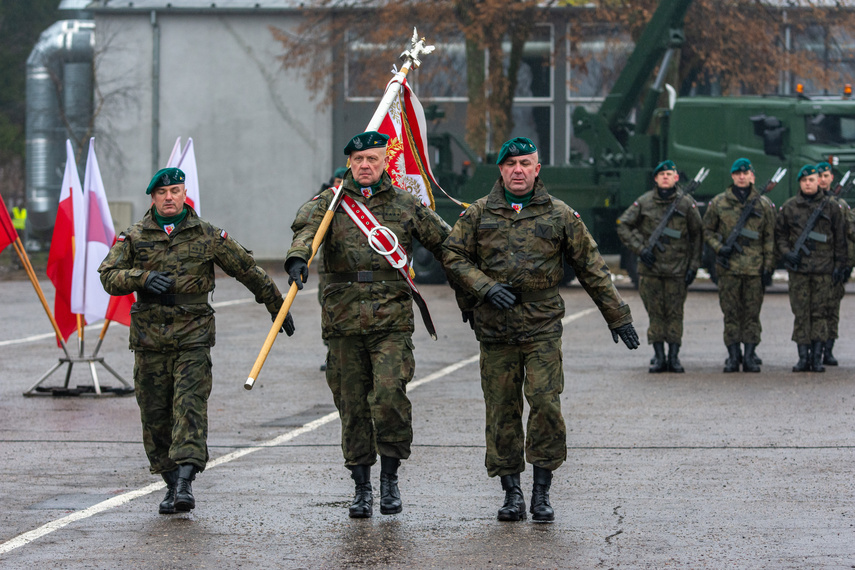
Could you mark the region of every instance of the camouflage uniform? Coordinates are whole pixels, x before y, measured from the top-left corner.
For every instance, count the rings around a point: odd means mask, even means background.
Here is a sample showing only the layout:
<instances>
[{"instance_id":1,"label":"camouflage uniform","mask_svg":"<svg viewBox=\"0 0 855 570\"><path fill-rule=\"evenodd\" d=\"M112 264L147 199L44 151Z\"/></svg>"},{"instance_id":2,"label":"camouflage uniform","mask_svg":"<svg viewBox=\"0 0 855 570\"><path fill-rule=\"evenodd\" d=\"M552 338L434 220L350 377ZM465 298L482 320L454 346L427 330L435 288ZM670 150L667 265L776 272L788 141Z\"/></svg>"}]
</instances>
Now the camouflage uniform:
<instances>
[{"instance_id":1,"label":"camouflage uniform","mask_svg":"<svg viewBox=\"0 0 855 570\"><path fill-rule=\"evenodd\" d=\"M832 198L839 204L843 211L846 228L847 244L847 258L846 267L851 269L855 264L855 214L851 209L847 202L842 198L835 196ZM831 299L831 303L828 322L829 334L829 339L836 339L840 337L838 333L839 327L840 308L842 300L845 295L845 282L836 284L832 284Z\"/></svg>"},{"instance_id":2,"label":"camouflage uniform","mask_svg":"<svg viewBox=\"0 0 855 570\"><path fill-rule=\"evenodd\" d=\"M401 276L384 258L369 247L367 238L340 207L334 215L323 244L323 268L328 280L323 292L322 335L329 343L326 377L342 421L342 447L346 466L374 465L377 455L401 459L409 458L412 439L411 406L406 394L406 385L413 378L414 368L412 334L414 327L411 290ZM414 237L438 258L450 228L441 218L406 191L393 186L387 173L383 172L379 187L370 198L363 197L349 170L342 186L347 195L369 208L379 222L394 231L405 251L411 252ZM321 193L306 225L298 231L286 256L308 260L313 239L333 197L332 189Z\"/></svg>"},{"instance_id":3,"label":"camouflage uniform","mask_svg":"<svg viewBox=\"0 0 855 570\"><path fill-rule=\"evenodd\" d=\"M760 313L765 291L762 281L762 273L773 272L775 267L774 246L775 211L773 203L764 196L755 204L754 215L750 216L737 242L743 249L742 254L735 250L729 258L729 269L717 263L715 267L718 277L718 288L721 308L724 315L724 342L726 347L739 343L759 345L761 337ZM724 192L714 197L710 202L703 218L706 243L717 253L737 222L745 206L758 195L753 183L744 204L733 193L732 185Z\"/></svg>"},{"instance_id":4,"label":"camouflage uniform","mask_svg":"<svg viewBox=\"0 0 855 570\"><path fill-rule=\"evenodd\" d=\"M315 197L308 201L299 208L291 227L294 236L305 227L309 220L320 195L316 195ZM322 305L323 296L323 292L326 282L324 271L318 269L318 303ZM313 261L316 267L322 266L322 248L316 255ZM324 345L329 344L324 339Z\"/></svg>"},{"instance_id":5,"label":"camouflage uniform","mask_svg":"<svg viewBox=\"0 0 855 570\"><path fill-rule=\"evenodd\" d=\"M792 338L798 345L808 345L817 341L825 342L829 337L829 320L832 307L832 273L835 268L843 268L848 260L846 239L845 215L837 202L829 201L824 208L805 244L811 251L810 255L802 254L798 269L789 271L789 292L791 308L795 317ZM782 255L791 251L803 230L808 219L825 197L821 191L810 197L800 193L786 201L782 206L777 218L775 235L778 252Z\"/></svg>"},{"instance_id":6,"label":"camouflage uniform","mask_svg":"<svg viewBox=\"0 0 855 570\"><path fill-rule=\"evenodd\" d=\"M208 459L207 440L207 401L212 385L210 349L215 343L214 309L207 303L208 293L214 289L214 264L247 287L272 314L277 313L282 304L282 296L272 279L257 265L248 251L225 232L200 219L192 208L186 206L188 216L168 235L153 218L154 207L137 223L120 235L98 270L105 290L112 295L124 295L134 292L141 292L131 311L130 348L135 354L134 376L136 397L140 407L144 445L153 474L174 470L178 464L191 464L203 471ZM157 296L145 293L143 288L150 271L160 271L175 280L174 290L179 293Z\"/></svg>"},{"instance_id":7,"label":"camouflage uniform","mask_svg":"<svg viewBox=\"0 0 855 570\"><path fill-rule=\"evenodd\" d=\"M683 309L687 293L686 276L688 270L696 271L700 266L701 251L703 240L703 224L694 200L691 196L684 195L660 239L666 251L654 250L656 260L652 268L639 262L639 292L649 317L648 343L665 342L671 344L681 344L683 329ZM647 247L649 239L664 216L666 211L676 198L676 193L663 199L655 188L640 196L618 219L617 233L624 245L638 255Z\"/></svg>"},{"instance_id":8,"label":"camouflage uniform","mask_svg":"<svg viewBox=\"0 0 855 570\"><path fill-rule=\"evenodd\" d=\"M617 292L595 242L577 213L563 202L549 195L539 177L535 180L532 200L517 214L506 201L500 177L488 195L474 203L463 213L443 246L445 267L450 276L475 297L457 296L463 311L473 310L475 334L481 345L481 378L486 407L486 430L487 450L485 462L490 477L516 474L524 471L525 461L552 471L566 460L566 433L559 400L564 386L561 339L563 329L564 303L558 291L565 259L573 267L580 282L600 309L611 330L632 322L630 309ZM486 293L497 283L509 284L521 302L510 309L502 310L484 301ZM523 448L522 409L522 391L531 408Z\"/></svg>"}]
</instances>

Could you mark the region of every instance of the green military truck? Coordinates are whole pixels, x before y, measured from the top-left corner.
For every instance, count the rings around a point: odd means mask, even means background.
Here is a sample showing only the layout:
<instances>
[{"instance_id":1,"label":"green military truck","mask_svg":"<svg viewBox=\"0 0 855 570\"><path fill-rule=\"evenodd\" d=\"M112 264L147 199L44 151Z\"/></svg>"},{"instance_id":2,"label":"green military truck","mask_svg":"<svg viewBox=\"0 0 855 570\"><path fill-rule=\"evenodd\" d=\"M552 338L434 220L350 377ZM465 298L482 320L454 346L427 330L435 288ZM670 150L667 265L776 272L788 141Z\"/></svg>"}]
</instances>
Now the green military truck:
<instances>
[{"instance_id":1,"label":"green military truck","mask_svg":"<svg viewBox=\"0 0 855 570\"><path fill-rule=\"evenodd\" d=\"M616 219L638 196L652 186L652 170L661 160L672 159L689 179L703 166L711 172L695 195L702 209L708 200L731 184L730 167L735 158L746 157L754 164L758 185L764 184L780 166L790 172L769 196L777 205L799 191L795 175L803 164L829 161L838 177L855 165L855 102L850 95L811 97L800 94L785 96L678 97L664 83L665 70L684 39L681 25L691 0L662 0L609 94L595 112L577 106L572 115L574 135L585 142L590 150L588 157L572 157L566 166L543 165L540 176L551 193L576 208L595 237L604 255L620 256L620 265L636 283L636 257L622 247L616 232ZM498 174L495 164L479 163L468 176L451 172L451 145L465 146L451 135L437 135L430 140L440 156L435 171L442 187L464 202L475 201L493 184ZM419 282L435 282L445 279L428 252L416 250L414 266ZM436 192L437 211L452 225L460 212L460 207ZM706 255L707 269L714 270L712 256ZM668 104L660 107L664 92L669 91ZM657 66L660 70L651 84L650 79Z\"/></svg>"}]
</instances>

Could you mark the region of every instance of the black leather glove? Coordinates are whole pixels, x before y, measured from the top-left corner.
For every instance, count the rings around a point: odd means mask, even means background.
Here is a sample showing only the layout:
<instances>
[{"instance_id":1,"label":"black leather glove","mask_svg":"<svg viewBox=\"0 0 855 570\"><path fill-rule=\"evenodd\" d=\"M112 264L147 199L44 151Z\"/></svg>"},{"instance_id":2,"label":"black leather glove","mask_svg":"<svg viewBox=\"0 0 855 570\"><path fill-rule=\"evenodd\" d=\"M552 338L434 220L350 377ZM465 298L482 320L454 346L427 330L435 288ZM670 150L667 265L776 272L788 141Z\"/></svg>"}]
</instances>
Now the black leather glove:
<instances>
[{"instance_id":1,"label":"black leather glove","mask_svg":"<svg viewBox=\"0 0 855 570\"><path fill-rule=\"evenodd\" d=\"M508 309L512 307L516 301L516 296L511 291L508 285L499 283L493 286L485 295L485 299L494 306L500 309Z\"/></svg>"},{"instance_id":2,"label":"black leather glove","mask_svg":"<svg viewBox=\"0 0 855 570\"><path fill-rule=\"evenodd\" d=\"M768 287L772 285L773 277L773 271L763 270L761 277L762 285L764 288Z\"/></svg>"},{"instance_id":3,"label":"black leather glove","mask_svg":"<svg viewBox=\"0 0 855 570\"><path fill-rule=\"evenodd\" d=\"M733 251L733 247L724 245L723 244L717 253L718 256L726 259L730 257Z\"/></svg>"},{"instance_id":4,"label":"black leather glove","mask_svg":"<svg viewBox=\"0 0 855 570\"><path fill-rule=\"evenodd\" d=\"M295 327L293 319L290 312L289 312L286 317L281 328L280 329L279 333L285 332L287 336L292 336L295 331ZM271 313L271 318L274 323L276 319L277 314Z\"/></svg>"},{"instance_id":5,"label":"black leather glove","mask_svg":"<svg viewBox=\"0 0 855 570\"><path fill-rule=\"evenodd\" d=\"M783 254L783 258L788 268L794 270L798 268L800 261L800 253L793 251Z\"/></svg>"},{"instance_id":6,"label":"black leather glove","mask_svg":"<svg viewBox=\"0 0 855 570\"><path fill-rule=\"evenodd\" d=\"M687 287L692 284L696 277L697 273L697 269L688 269L685 276L684 280Z\"/></svg>"},{"instance_id":7,"label":"black leather glove","mask_svg":"<svg viewBox=\"0 0 855 570\"><path fill-rule=\"evenodd\" d=\"M832 283L835 285L841 284L845 282L845 268L834 268L832 274Z\"/></svg>"},{"instance_id":8,"label":"black leather glove","mask_svg":"<svg viewBox=\"0 0 855 570\"><path fill-rule=\"evenodd\" d=\"M844 270L844 283L847 283L850 279L853 268L851 267L845 267Z\"/></svg>"},{"instance_id":9,"label":"black leather glove","mask_svg":"<svg viewBox=\"0 0 855 570\"><path fill-rule=\"evenodd\" d=\"M308 269L308 265L306 261L298 257L290 257L285 262L284 267L289 276L289 286L296 282L298 290L302 290L303 284L308 278L309 273Z\"/></svg>"},{"instance_id":10,"label":"black leather glove","mask_svg":"<svg viewBox=\"0 0 855 570\"><path fill-rule=\"evenodd\" d=\"M144 284L144 290L151 293L158 294L162 294L169 290L175 283L174 279L168 277L163 273L151 270Z\"/></svg>"},{"instance_id":11,"label":"black leather glove","mask_svg":"<svg viewBox=\"0 0 855 570\"><path fill-rule=\"evenodd\" d=\"M612 336L615 343L618 343L619 337L630 350L637 349L639 345L639 341L637 333L632 324L629 323L611 330Z\"/></svg>"},{"instance_id":12,"label":"black leather glove","mask_svg":"<svg viewBox=\"0 0 855 570\"><path fill-rule=\"evenodd\" d=\"M470 328L474 331L475 328L474 323L474 315L473 311L462 311L462 319L464 323L469 323Z\"/></svg>"},{"instance_id":13,"label":"black leather glove","mask_svg":"<svg viewBox=\"0 0 855 570\"><path fill-rule=\"evenodd\" d=\"M639 255L639 259L649 268L653 266L656 260L654 252L648 246L641 251Z\"/></svg>"}]
</instances>

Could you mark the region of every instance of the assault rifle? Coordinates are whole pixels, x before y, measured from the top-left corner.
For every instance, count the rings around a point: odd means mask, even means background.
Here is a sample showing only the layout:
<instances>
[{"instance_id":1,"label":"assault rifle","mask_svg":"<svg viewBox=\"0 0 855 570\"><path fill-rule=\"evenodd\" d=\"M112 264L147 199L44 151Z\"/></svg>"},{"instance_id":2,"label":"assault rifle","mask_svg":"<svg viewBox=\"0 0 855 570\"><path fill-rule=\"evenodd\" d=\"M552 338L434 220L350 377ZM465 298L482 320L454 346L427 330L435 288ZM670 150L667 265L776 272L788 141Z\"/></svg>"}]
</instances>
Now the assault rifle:
<instances>
[{"instance_id":1,"label":"assault rifle","mask_svg":"<svg viewBox=\"0 0 855 570\"><path fill-rule=\"evenodd\" d=\"M743 249L737 240L743 233L746 224L751 215L762 215L753 210L763 195L771 191L783 178L786 173L786 168L779 168L776 172L766 184L761 192L744 207L738 220L722 246L723 247L728 247L742 254ZM729 268L729 258L719 255L716 259L717 263L726 268Z\"/></svg>"},{"instance_id":2,"label":"assault rifle","mask_svg":"<svg viewBox=\"0 0 855 570\"><path fill-rule=\"evenodd\" d=\"M805 244L823 211L823 210L830 200L830 196L826 195L812 212L805 225L801 233L793 246L792 251L800 256L803 252L807 256L811 256L811 250ZM785 265L787 269L794 271L798 269L798 263L791 263L785 259Z\"/></svg>"},{"instance_id":3,"label":"assault rifle","mask_svg":"<svg viewBox=\"0 0 855 570\"><path fill-rule=\"evenodd\" d=\"M700 185L709 173L709 168L701 168L695 177L684 187L679 191L648 240L647 246L652 252L656 249L665 252L665 247L660 241L663 233L667 235L667 224L673 216L683 196L692 194ZM671 236L675 238L680 236Z\"/></svg>"}]
</instances>

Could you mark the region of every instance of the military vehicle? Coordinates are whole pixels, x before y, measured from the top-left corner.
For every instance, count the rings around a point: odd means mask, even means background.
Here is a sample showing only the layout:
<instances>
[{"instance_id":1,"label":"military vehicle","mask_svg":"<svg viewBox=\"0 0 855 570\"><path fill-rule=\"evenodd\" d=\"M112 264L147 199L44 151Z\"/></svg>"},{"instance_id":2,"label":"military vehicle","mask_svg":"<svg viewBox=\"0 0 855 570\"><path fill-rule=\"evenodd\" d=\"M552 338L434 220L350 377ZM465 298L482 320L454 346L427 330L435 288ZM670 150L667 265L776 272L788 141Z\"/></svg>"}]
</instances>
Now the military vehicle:
<instances>
[{"instance_id":1,"label":"military vehicle","mask_svg":"<svg viewBox=\"0 0 855 570\"><path fill-rule=\"evenodd\" d=\"M540 176L551 193L577 209L597 240L603 255L620 256L620 265L637 285L636 256L624 248L616 235L616 218L641 194L652 187L652 170L661 160L672 159L688 180L703 166L712 172L694 195L701 206L731 183L729 169L735 158L746 157L754 164L758 185L765 183L780 166L790 172L769 196L778 205L799 190L795 175L802 165L827 160L835 167L836 178L855 165L855 104L848 86L840 96L809 97L803 94L755 96L679 97L663 81L671 60L684 41L683 20L692 0L662 0L609 94L594 112L576 106L572 116L574 135L585 142L589 149L588 157L571 156L568 165L543 165ZM435 171L442 187L464 202L475 201L491 187L497 176L496 166L488 161L479 165L473 155L471 176L453 173L450 166L450 146L464 147L456 137L438 134L430 142L440 152ZM419 282L435 282L445 279L426 251L416 251L414 266ZM461 208L436 192L437 212L453 224ZM714 258L706 253L705 266L714 273ZM659 107L663 95L668 92L667 105ZM659 71L650 85L650 78L658 66Z\"/></svg>"}]
</instances>

